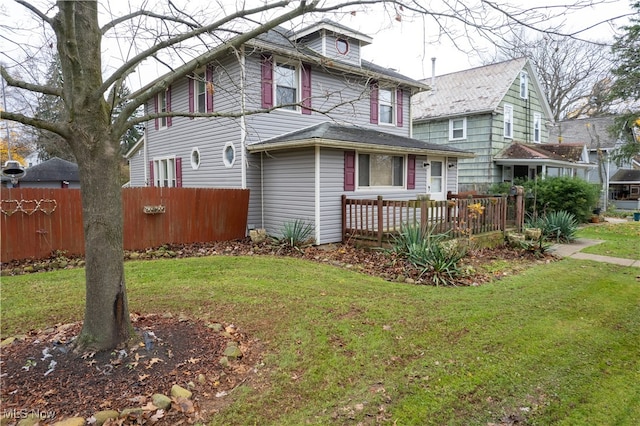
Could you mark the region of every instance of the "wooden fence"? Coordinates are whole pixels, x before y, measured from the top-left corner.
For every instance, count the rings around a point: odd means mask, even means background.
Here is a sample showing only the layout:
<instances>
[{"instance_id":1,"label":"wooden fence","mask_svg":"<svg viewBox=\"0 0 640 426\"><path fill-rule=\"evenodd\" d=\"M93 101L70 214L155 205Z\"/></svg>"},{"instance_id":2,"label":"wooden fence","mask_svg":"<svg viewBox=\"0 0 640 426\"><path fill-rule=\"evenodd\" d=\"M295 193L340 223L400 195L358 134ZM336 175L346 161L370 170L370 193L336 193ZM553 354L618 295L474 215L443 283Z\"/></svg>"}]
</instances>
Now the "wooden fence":
<instances>
[{"instance_id":1,"label":"wooden fence","mask_svg":"<svg viewBox=\"0 0 640 426\"><path fill-rule=\"evenodd\" d=\"M384 200L381 195L376 199L349 199L343 195L342 200L342 228L343 242L354 237L358 238L375 239L379 245L407 226L418 226L436 233L448 233L452 238L494 231L505 231L508 225L521 229L523 207L518 208L517 203L523 204L523 196L509 197L504 196L468 197L458 198L454 196L445 201L413 200L404 201Z\"/></svg>"},{"instance_id":2,"label":"wooden fence","mask_svg":"<svg viewBox=\"0 0 640 426\"><path fill-rule=\"evenodd\" d=\"M142 188L127 188L122 190L124 210L124 250L138 250L173 243L177 244L238 239L246 236L249 190L197 188L168 188L146 187ZM0 241L2 262L32 258L46 258L58 249L70 255L84 255L84 238L80 189L23 188L3 189L1 196Z\"/></svg>"}]
</instances>

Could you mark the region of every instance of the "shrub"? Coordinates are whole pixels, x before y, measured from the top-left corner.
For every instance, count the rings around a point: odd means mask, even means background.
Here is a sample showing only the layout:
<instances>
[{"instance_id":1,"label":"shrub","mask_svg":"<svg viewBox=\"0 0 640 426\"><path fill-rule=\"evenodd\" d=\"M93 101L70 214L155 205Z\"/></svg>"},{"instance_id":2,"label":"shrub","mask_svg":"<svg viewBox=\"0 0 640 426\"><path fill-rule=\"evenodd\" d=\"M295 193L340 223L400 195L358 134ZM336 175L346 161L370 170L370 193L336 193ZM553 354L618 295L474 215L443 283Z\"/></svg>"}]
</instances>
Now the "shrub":
<instances>
[{"instance_id":1,"label":"shrub","mask_svg":"<svg viewBox=\"0 0 640 426\"><path fill-rule=\"evenodd\" d=\"M281 238L277 239L277 242L281 245L293 248L300 248L313 242L313 238L314 226L306 221L299 219L297 219L292 222L286 222L283 227Z\"/></svg>"},{"instance_id":2,"label":"shrub","mask_svg":"<svg viewBox=\"0 0 640 426\"><path fill-rule=\"evenodd\" d=\"M580 178L562 177L548 177L546 178L526 181L522 183L526 192L531 198L527 198L527 209L528 213L533 215L542 213L543 215L552 212L564 211L573 215L578 222L587 222L590 218L599 198L599 189L598 185L592 184Z\"/></svg>"},{"instance_id":3,"label":"shrub","mask_svg":"<svg viewBox=\"0 0 640 426\"><path fill-rule=\"evenodd\" d=\"M566 211L561 210L547 213L541 216L529 216L526 222L527 227L532 228L538 228L542 230L542 236L546 239L554 240L557 242L569 242L574 240L578 227L578 222L572 214Z\"/></svg>"}]
</instances>

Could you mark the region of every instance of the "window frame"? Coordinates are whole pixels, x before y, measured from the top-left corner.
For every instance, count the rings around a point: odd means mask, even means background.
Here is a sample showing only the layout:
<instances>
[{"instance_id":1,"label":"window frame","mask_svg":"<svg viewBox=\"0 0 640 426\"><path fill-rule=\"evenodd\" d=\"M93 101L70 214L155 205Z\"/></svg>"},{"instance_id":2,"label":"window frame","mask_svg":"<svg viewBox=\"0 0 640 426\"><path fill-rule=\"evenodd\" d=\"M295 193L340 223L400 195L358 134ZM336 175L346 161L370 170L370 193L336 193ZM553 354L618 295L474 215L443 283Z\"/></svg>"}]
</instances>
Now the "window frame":
<instances>
[{"instance_id":1,"label":"window frame","mask_svg":"<svg viewBox=\"0 0 640 426\"><path fill-rule=\"evenodd\" d=\"M346 38L342 37L337 37L335 41L336 52L341 55L345 56L349 53L350 49L350 44L349 42ZM344 43L345 48L343 52L339 47L341 43Z\"/></svg>"},{"instance_id":2,"label":"window frame","mask_svg":"<svg viewBox=\"0 0 640 426\"><path fill-rule=\"evenodd\" d=\"M164 113L168 112L168 101L167 103L168 95L168 89L166 89L158 93L158 113ZM164 117L159 117L158 125L158 129L164 129L168 127L169 120L167 116L162 116Z\"/></svg>"},{"instance_id":3,"label":"window frame","mask_svg":"<svg viewBox=\"0 0 640 426\"><path fill-rule=\"evenodd\" d=\"M513 109L513 105L507 104L503 104L503 136L509 139L513 139L514 135L514 124ZM506 112L509 111L509 113Z\"/></svg>"},{"instance_id":4,"label":"window frame","mask_svg":"<svg viewBox=\"0 0 640 426\"><path fill-rule=\"evenodd\" d=\"M222 159L224 164L226 168L232 168L234 165L237 157L235 145L231 142L227 142L224 146L222 150ZM233 158L229 161L226 154L230 147L233 153Z\"/></svg>"},{"instance_id":5,"label":"window frame","mask_svg":"<svg viewBox=\"0 0 640 426\"><path fill-rule=\"evenodd\" d=\"M190 163L193 170L198 170L200 167L202 161L202 157L200 151L198 147L194 147L191 151L190 158Z\"/></svg>"},{"instance_id":6,"label":"window frame","mask_svg":"<svg viewBox=\"0 0 640 426\"><path fill-rule=\"evenodd\" d=\"M542 126L542 117L541 113L534 113L533 116L533 142L536 143L541 143L542 141L541 134L542 136L541 124Z\"/></svg>"},{"instance_id":7,"label":"window frame","mask_svg":"<svg viewBox=\"0 0 640 426\"><path fill-rule=\"evenodd\" d=\"M207 74L206 70L194 72L194 112L201 113L207 113Z\"/></svg>"},{"instance_id":8,"label":"window frame","mask_svg":"<svg viewBox=\"0 0 640 426\"><path fill-rule=\"evenodd\" d=\"M396 126L396 92L393 88L387 87L378 87L378 124L383 125ZM383 121L383 107L389 108L390 122ZM383 100L383 92L388 92L390 96L389 102Z\"/></svg>"},{"instance_id":9,"label":"window frame","mask_svg":"<svg viewBox=\"0 0 640 426\"><path fill-rule=\"evenodd\" d=\"M302 89L301 85L300 64L299 64L273 57L273 105L282 111L300 112L301 95ZM280 85L278 79L279 76L278 69L285 68L293 69L293 74L295 81L294 80L295 87ZM278 87L282 87L295 90L294 95L293 105L283 106L278 95Z\"/></svg>"},{"instance_id":10,"label":"window frame","mask_svg":"<svg viewBox=\"0 0 640 426\"><path fill-rule=\"evenodd\" d=\"M520 80L519 84L520 98L523 99L528 99L528 94L529 90L528 89L529 77L528 72L524 71L520 71Z\"/></svg>"},{"instance_id":11,"label":"window frame","mask_svg":"<svg viewBox=\"0 0 640 426\"><path fill-rule=\"evenodd\" d=\"M453 118L449 119L449 140L453 141L456 140L465 140L467 137L467 120L466 116L461 118ZM462 127L458 128L454 127L454 123L457 121L462 121ZM462 137L455 137L455 131L462 130Z\"/></svg>"},{"instance_id":12,"label":"window frame","mask_svg":"<svg viewBox=\"0 0 640 426\"><path fill-rule=\"evenodd\" d=\"M159 187L177 187L177 175L176 156L167 156L165 157L158 157L153 159L154 167L154 186ZM166 181L167 185L164 184Z\"/></svg>"},{"instance_id":13,"label":"window frame","mask_svg":"<svg viewBox=\"0 0 640 426\"><path fill-rule=\"evenodd\" d=\"M407 155L386 154L373 152L368 152L356 152L356 159L355 163L356 169L355 173L356 177L356 190L382 190L386 189L391 190L396 190L407 189L407 170L408 164ZM397 158L401 160L400 169L401 167L399 178L401 182L400 186L395 184L397 177L396 169L397 165L394 159L391 168L391 185L371 185L374 170L370 169L372 164L371 159L372 156L386 156L395 159ZM368 157L367 183L365 186L361 180L363 171L362 169L362 158Z\"/></svg>"}]
</instances>

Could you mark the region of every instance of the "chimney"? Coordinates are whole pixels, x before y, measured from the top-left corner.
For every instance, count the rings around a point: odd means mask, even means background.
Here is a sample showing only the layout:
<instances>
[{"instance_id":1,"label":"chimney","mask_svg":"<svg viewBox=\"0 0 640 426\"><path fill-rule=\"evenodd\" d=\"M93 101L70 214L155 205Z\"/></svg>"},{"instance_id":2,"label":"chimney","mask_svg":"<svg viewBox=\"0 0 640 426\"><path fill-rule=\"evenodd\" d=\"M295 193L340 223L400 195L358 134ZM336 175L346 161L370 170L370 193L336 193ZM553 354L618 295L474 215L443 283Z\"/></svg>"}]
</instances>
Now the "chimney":
<instances>
[{"instance_id":1,"label":"chimney","mask_svg":"<svg viewBox=\"0 0 640 426\"><path fill-rule=\"evenodd\" d=\"M432 69L431 82L432 90L435 84L435 71L436 57L432 57L431 59L432 63Z\"/></svg>"}]
</instances>

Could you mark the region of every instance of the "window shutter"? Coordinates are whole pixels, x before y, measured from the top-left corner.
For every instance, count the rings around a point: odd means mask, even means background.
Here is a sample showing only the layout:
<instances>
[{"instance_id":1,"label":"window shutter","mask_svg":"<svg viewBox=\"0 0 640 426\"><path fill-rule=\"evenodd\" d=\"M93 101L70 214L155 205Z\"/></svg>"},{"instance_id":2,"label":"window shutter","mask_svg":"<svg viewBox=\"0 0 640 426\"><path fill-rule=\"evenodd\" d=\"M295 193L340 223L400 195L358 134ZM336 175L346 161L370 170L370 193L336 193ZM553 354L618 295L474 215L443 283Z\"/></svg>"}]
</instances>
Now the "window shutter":
<instances>
[{"instance_id":1,"label":"window shutter","mask_svg":"<svg viewBox=\"0 0 640 426\"><path fill-rule=\"evenodd\" d=\"M150 187L154 187L155 186L154 173L154 163L151 159L151 161L149 161L149 185Z\"/></svg>"},{"instance_id":2,"label":"window shutter","mask_svg":"<svg viewBox=\"0 0 640 426\"><path fill-rule=\"evenodd\" d=\"M155 103L154 105L155 109L155 113L157 114L159 110L159 94L156 94L155 99ZM159 119L157 116L155 119L155 130L158 130L159 128Z\"/></svg>"},{"instance_id":3,"label":"window shutter","mask_svg":"<svg viewBox=\"0 0 640 426\"><path fill-rule=\"evenodd\" d=\"M192 113L195 111L195 94L197 83L196 74L192 74L189 78L189 82L188 86L189 90L189 112ZM193 119L193 116L189 118Z\"/></svg>"},{"instance_id":4,"label":"window shutter","mask_svg":"<svg viewBox=\"0 0 640 426\"><path fill-rule=\"evenodd\" d=\"M302 79L301 83L302 89L302 114L311 114L312 91L311 86L311 66L307 64L302 64L301 71Z\"/></svg>"},{"instance_id":5,"label":"window shutter","mask_svg":"<svg viewBox=\"0 0 640 426\"><path fill-rule=\"evenodd\" d=\"M207 66L205 76L206 74L206 83L205 87L206 93L206 109L208 113L213 112L214 108L214 103L213 105L214 98L213 75L213 70L211 66Z\"/></svg>"},{"instance_id":6,"label":"window shutter","mask_svg":"<svg viewBox=\"0 0 640 426\"><path fill-rule=\"evenodd\" d=\"M416 161L416 156L414 155L408 155L407 174L407 189L411 189L411 190L415 189Z\"/></svg>"},{"instance_id":7,"label":"window shutter","mask_svg":"<svg viewBox=\"0 0 640 426\"><path fill-rule=\"evenodd\" d=\"M261 86L262 108L269 108L273 107L273 61L271 56L263 56L262 60L261 69Z\"/></svg>"},{"instance_id":8,"label":"window shutter","mask_svg":"<svg viewBox=\"0 0 640 426\"><path fill-rule=\"evenodd\" d=\"M168 113L172 110L171 107L171 87L170 85L167 89L166 96L166 109ZM167 127L173 126L172 125L172 117L168 116L170 117L167 117Z\"/></svg>"},{"instance_id":9,"label":"window shutter","mask_svg":"<svg viewBox=\"0 0 640 426\"><path fill-rule=\"evenodd\" d=\"M183 186L182 179L182 158L178 156L175 160L176 176L176 187L181 187Z\"/></svg>"},{"instance_id":10,"label":"window shutter","mask_svg":"<svg viewBox=\"0 0 640 426\"><path fill-rule=\"evenodd\" d=\"M396 122L398 127L403 127L403 90L399 88L396 92L396 97L397 109L396 107L397 114L397 118Z\"/></svg>"},{"instance_id":11,"label":"window shutter","mask_svg":"<svg viewBox=\"0 0 640 426\"><path fill-rule=\"evenodd\" d=\"M344 151L344 191L355 191L355 157L356 159L355 151Z\"/></svg>"},{"instance_id":12,"label":"window shutter","mask_svg":"<svg viewBox=\"0 0 640 426\"><path fill-rule=\"evenodd\" d=\"M379 109L378 108L378 86L377 82L373 82L370 86L370 123L374 124L378 124L379 119L378 118Z\"/></svg>"}]
</instances>

